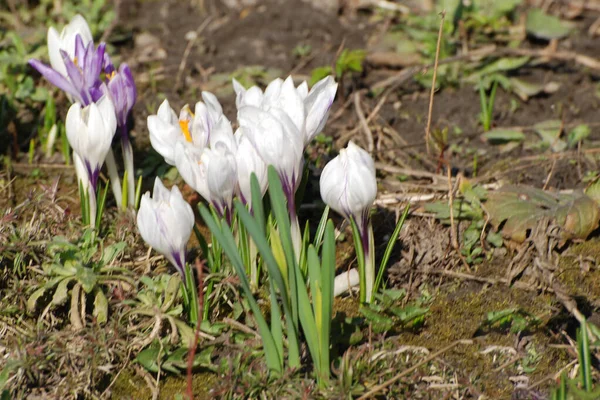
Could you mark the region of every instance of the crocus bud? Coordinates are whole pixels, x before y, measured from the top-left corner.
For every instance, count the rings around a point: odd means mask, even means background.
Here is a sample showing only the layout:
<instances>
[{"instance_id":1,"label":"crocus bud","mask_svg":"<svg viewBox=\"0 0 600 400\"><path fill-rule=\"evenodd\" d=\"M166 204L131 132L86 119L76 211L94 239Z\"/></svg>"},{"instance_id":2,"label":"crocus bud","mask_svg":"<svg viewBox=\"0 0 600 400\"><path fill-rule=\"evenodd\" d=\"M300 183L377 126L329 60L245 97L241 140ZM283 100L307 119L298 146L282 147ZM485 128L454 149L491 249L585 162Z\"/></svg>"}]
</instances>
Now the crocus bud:
<instances>
[{"instance_id":1,"label":"crocus bud","mask_svg":"<svg viewBox=\"0 0 600 400\"><path fill-rule=\"evenodd\" d=\"M191 207L183 198L178 188L174 185L170 191L164 187L160 179L156 177L152 198L148 192L142 196L137 216L137 226L144 241L168 259L182 275L185 275L185 250L194 225L194 215Z\"/></svg>"},{"instance_id":2,"label":"crocus bud","mask_svg":"<svg viewBox=\"0 0 600 400\"><path fill-rule=\"evenodd\" d=\"M376 197L377 188L374 162L369 153L353 143L349 142L347 148L340 151L339 155L329 162L322 171L320 182L320 193L324 202L337 212L347 218L354 217L359 227L365 219Z\"/></svg>"},{"instance_id":3,"label":"crocus bud","mask_svg":"<svg viewBox=\"0 0 600 400\"><path fill-rule=\"evenodd\" d=\"M111 100L108 96L104 96L96 102L84 107L77 103L73 104L68 111L65 123L67 138L73 150L80 158L88 173L90 183L95 189L99 172L103 164L112 142L116 129L116 117L113 104Z\"/></svg>"},{"instance_id":4,"label":"crocus bud","mask_svg":"<svg viewBox=\"0 0 600 400\"><path fill-rule=\"evenodd\" d=\"M71 60L75 58L75 39L78 34L81 38L84 46L87 46L93 39L90 29L86 21L81 15L77 14L72 19L62 30L60 35L54 27L48 28L47 40L47 44L50 62L53 69L60 73L63 77L67 77L67 71L61 54L61 50L66 52Z\"/></svg>"},{"instance_id":5,"label":"crocus bud","mask_svg":"<svg viewBox=\"0 0 600 400\"><path fill-rule=\"evenodd\" d=\"M373 300L373 294L375 278L375 258L373 232L369 216L369 211L376 197L377 189L374 161L368 153L350 141L347 148L341 150L339 155L329 162L322 171L320 182L320 188L321 196L325 203L348 219L353 220L356 224L360 238L354 245L362 247L364 259L359 262L359 271L360 281L365 283L361 286L360 301L368 303Z\"/></svg>"},{"instance_id":6,"label":"crocus bud","mask_svg":"<svg viewBox=\"0 0 600 400\"><path fill-rule=\"evenodd\" d=\"M137 99L137 95L135 83L130 69L126 63L120 65L118 71L113 71L107 74L108 82L107 86L112 98L114 104L117 117L117 123L121 131L120 130L122 136L127 134L126 126L128 117Z\"/></svg>"}]
</instances>

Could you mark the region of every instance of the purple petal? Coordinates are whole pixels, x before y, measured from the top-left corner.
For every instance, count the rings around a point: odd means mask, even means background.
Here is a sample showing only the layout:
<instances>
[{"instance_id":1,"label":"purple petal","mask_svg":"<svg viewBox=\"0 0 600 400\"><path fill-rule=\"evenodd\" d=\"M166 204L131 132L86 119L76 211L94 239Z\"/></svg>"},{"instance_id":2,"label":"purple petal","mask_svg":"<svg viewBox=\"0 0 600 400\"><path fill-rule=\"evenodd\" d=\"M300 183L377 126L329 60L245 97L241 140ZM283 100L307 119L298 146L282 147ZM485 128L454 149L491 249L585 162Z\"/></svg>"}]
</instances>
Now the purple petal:
<instances>
[{"instance_id":1,"label":"purple petal","mask_svg":"<svg viewBox=\"0 0 600 400\"><path fill-rule=\"evenodd\" d=\"M127 98L128 98L129 109L131 109L137 100L137 92L134 80L130 69L128 65L124 63L120 67L120 73L124 74L128 94Z\"/></svg>"},{"instance_id":2,"label":"purple petal","mask_svg":"<svg viewBox=\"0 0 600 400\"><path fill-rule=\"evenodd\" d=\"M83 65L86 55L87 50L86 47L83 42L81 35L77 34L75 38L75 45L74 56L78 61L78 65Z\"/></svg>"},{"instance_id":3,"label":"purple petal","mask_svg":"<svg viewBox=\"0 0 600 400\"><path fill-rule=\"evenodd\" d=\"M103 61L103 69L106 74L110 76L115 70L115 68L109 55L105 51Z\"/></svg>"},{"instance_id":4,"label":"purple petal","mask_svg":"<svg viewBox=\"0 0 600 400\"><path fill-rule=\"evenodd\" d=\"M43 76L52 84L65 92L75 98L79 100L79 93L75 89L69 80L67 79L58 72L50 67L44 64L41 61L34 59L29 60L29 64L35 69Z\"/></svg>"}]
</instances>

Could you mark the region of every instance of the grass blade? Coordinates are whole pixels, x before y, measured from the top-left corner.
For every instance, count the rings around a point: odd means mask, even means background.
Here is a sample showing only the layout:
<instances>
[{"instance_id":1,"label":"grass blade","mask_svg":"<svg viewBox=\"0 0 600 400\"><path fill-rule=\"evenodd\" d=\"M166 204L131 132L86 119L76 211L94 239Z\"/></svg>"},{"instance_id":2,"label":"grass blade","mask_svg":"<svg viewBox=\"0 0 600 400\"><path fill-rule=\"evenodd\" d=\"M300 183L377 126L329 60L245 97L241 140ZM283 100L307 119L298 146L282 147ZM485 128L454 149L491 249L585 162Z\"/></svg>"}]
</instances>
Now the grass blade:
<instances>
[{"instance_id":1,"label":"grass blade","mask_svg":"<svg viewBox=\"0 0 600 400\"><path fill-rule=\"evenodd\" d=\"M211 213L202 203L198 208L202 217L214 236L221 244L240 280L240 283L256 320L260 334L262 338L268 369L281 373L283 366L281 362L282 358L277 350L282 346L277 346L273 336L256 300L253 295L245 273L245 268L235 244L235 239L229 229L221 229ZM237 203L235 208L242 208L247 212L241 203Z\"/></svg>"},{"instance_id":2,"label":"grass blade","mask_svg":"<svg viewBox=\"0 0 600 400\"><path fill-rule=\"evenodd\" d=\"M373 293L377 293L379 289L383 277L383 273L387 266L388 262L401 230L407 217L411 205L407 205L404 210L389 240L387 245L382 259L379 268L374 285L373 289Z\"/></svg>"},{"instance_id":3,"label":"grass blade","mask_svg":"<svg viewBox=\"0 0 600 400\"><path fill-rule=\"evenodd\" d=\"M355 250L357 259L359 276L359 298L361 303L365 303L366 299L365 262L365 256L363 247L361 237L360 231L356 223L353 218L350 219L352 230L352 234L355 246Z\"/></svg>"},{"instance_id":4,"label":"grass blade","mask_svg":"<svg viewBox=\"0 0 600 400\"><path fill-rule=\"evenodd\" d=\"M592 381L591 360L590 347L587 329L587 324L585 320L583 320L577 333L578 353L580 366L581 382L585 391L590 392L592 389Z\"/></svg>"},{"instance_id":5,"label":"grass blade","mask_svg":"<svg viewBox=\"0 0 600 400\"><path fill-rule=\"evenodd\" d=\"M282 298L282 303L287 324L287 328L289 348L288 360L291 367L298 367L300 364L299 348L297 331L298 327L297 323L293 318L287 286L283 279L279 266L264 235L262 230L257 222L242 203L236 200L234 205L239 217L248 231L264 261L269 275L269 279L273 281ZM244 278L247 282L245 275Z\"/></svg>"},{"instance_id":6,"label":"grass blade","mask_svg":"<svg viewBox=\"0 0 600 400\"><path fill-rule=\"evenodd\" d=\"M324 210L319 223L316 230L314 242L315 248L318 251L322 245L323 237L328 219L330 208L329 206L326 206Z\"/></svg>"}]
</instances>

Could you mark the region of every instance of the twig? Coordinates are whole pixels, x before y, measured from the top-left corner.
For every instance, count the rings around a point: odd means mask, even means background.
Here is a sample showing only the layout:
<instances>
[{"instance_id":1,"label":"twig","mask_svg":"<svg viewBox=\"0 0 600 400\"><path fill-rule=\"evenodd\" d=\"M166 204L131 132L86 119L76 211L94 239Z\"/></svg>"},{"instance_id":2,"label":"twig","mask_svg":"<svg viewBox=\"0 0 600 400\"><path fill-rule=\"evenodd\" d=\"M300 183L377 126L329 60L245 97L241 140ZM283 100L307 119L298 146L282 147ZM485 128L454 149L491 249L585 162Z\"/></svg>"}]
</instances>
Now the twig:
<instances>
[{"instance_id":1,"label":"twig","mask_svg":"<svg viewBox=\"0 0 600 400\"><path fill-rule=\"evenodd\" d=\"M426 143L426 149L428 156L430 153L430 147L429 143L430 137L430 132L432 115L433 105L433 101L435 90L436 83L439 54L441 45L441 41L445 16L445 11L441 11L441 18L437 42L433 73L432 81L432 85L430 94L428 114L428 119L426 129L426 135L425 139Z\"/></svg>"},{"instance_id":2,"label":"twig","mask_svg":"<svg viewBox=\"0 0 600 400\"><path fill-rule=\"evenodd\" d=\"M252 335L260 339L260 335L255 331L248 327L242 324L237 321L230 318L224 318L223 321L224 322L234 327L235 327L244 332Z\"/></svg>"},{"instance_id":3,"label":"twig","mask_svg":"<svg viewBox=\"0 0 600 400\"><path fill-rule=\"evenodd\" d=\"M455 250L459 250L459 246L457 236L457 230L455 222L453 205L454 195L454 188L452 184L451 175L451 166L448 160L447 169L448 184L449 208L450 213L451 233L451 241L452 245ZM456 182L458 183L458 179Z\"/></svg>"},{"instance_id":4,"label":"twig","mask_svg":"<svg viewBox=\"0 0 600 400\"><path fill-rule=\"evenodd\" d=\"M423 274L442 275L460 279L471 280L482 283L493 284L502 284L519 289L538 292L539 291L554 292L553 288L536 287L532 285L518 281L511 285L506 278L496 278L482 277L465 273L457 272L449 270L416 270L415 272Z\"/></svg>"},{"instance_id":5,"label":"twig","mask_svg":"<svg viewBox=\"0 0 600 400\"><path fill-rule=\"evenodd\" d=\"M104 32L100 40L100 42L105 42L109 39L108 38L114 29L115 29L119 22L121 13L120 14L122 0L114 0L114 4L113 8L115 11L115 16L108 27Z\"/></svg>"},{"instance_id":6,"label":"twig","mask_svg":"<svg viewBox=\"0 0 600 400\"><path fill-rule=\"evenodd\" d=\"M368 126L368 124L364 116L364 113L361 106L360 101L360 93L356 92L353 97L354 104L356 113L359 119L360 125L366 137L368 146L368 151L372 154L374 150L374 142L372 133Z\"/></svg>"},{"instance_id":7,"label":"twig","mask_svg":"<svg viewBox=\"0 0 600 400\"><path fill-rule=\"evenodd\" d=\"M181 81L187 62L189 56L193 47L200 35L209 24L212 20L212 16L208 16L202 23L194 33L194 35L188 42L183 54L181 61L179 65L174 87L176 91L180 89Z\"/></svg>"},{"instance_id":8,"label":"twig","mask_svg":"<svg viewBox=\"0 0 600 400\"><path fill-rule=\"evenodd\" d=\"M392 378L379 385L376 386L369 391L357 399L359 400L364 400L375 395L377 393L409 374L438 357L444 353L461 344L471 344L474 342L471 340L457 340L451 344L439 350L427 357L425 359Z\"/></svg>"},{"instance_id":9,"label":"twig","mask_svg":"<svg viewBox=\"0 0 600 400\"><path fill-rule=\"evenodd\" d=\"M557 372L549 375L532 384L528 387L528 390L531 390L545 382L552 379L553 380L555 379L562 374L563 371L572 366L576 364L578 362L577 358L566 365Z\"/></svg>"}]
</instances>

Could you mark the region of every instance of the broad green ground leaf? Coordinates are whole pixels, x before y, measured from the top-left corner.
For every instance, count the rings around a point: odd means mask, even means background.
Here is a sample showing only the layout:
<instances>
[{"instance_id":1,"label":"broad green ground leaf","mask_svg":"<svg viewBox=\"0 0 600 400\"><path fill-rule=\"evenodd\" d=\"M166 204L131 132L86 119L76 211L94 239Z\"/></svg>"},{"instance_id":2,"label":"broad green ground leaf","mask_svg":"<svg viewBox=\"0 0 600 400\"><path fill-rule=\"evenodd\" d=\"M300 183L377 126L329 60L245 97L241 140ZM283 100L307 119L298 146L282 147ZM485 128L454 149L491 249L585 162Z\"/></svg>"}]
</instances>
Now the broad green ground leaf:
<instances>
[{"instance_id":1,"label":"broad green ground leaf","mask_svg":"<svg viewBox=\"0 0 600 400\"><path fill-rule=\"evenodd\" d=\"M548 93L548 94L556 92L559 88L560 84L553 82L549 82L545 84L541 84L537 83L529 82L519 78L514 77L510 77L509 80L512 91L524 101L526 101L531 97L544 93Z\"/></svg>"},{"instance_id":2,"label":"broad green ground leaf","mask_svg":"<svg viewBox=\"0 0 600 400\"><path fill-rule=\"evenodd\" d=\"M517 130L497 128L489 131L483 134L483 138L487 140L491 144L501 144L513 141L521 141L525 139L525 135L521 131Z\"/></svg>"},{"instance_id":3,"label":"broad green ground leaf","mask_svg":"<svg viewBox=\"0 0 600 400\"><path fill-rule=\"evenodd\" d=\"M98 324L102 324L106 323L108 315L108 302L106 297L102 290L98 289L96 292L94 303L93 316L95 317Z\"/></svg>"},{"instance_id":4,"label":"broad green ground leaf","mask_svg":"<svg viewBox=\"0 0 600 400\"><path fill-rule=\"evenodd\" d=\"M33 312L35 310L36 306L37 300L45 294L46 288L42 287L33 292L33 293L29 298L27 302L27 308L29 312Z\"/></svg>"},{"instance_id":5,"label":"broad green ground leaf","mask_svg":"<svg viewBox=\"0 0 600 400\"><path fill-rule=\"evenodd\" d=\"M585 124L580 124L575 127L569 132L568 137L568 146L570 149L585 139L590 135L591 131L589 125Z\"/></svg>"},{"instance_id":6,"label":"broad green ground leaf","mask_svg":"<svg viewBox=\"0 0 600 400\"><path fill-rule=\"evenodd\" d=\"M538 38L547 40L563 38L569 34L571 30L571 25L554 16L546 14L545 12L540 9L535 8L528 11L526 22L526 32Z\"/></svg>"},{"instance_id":7,"label":"broad green ground leaf","mask_svg":"<svg viewBox=\"0 0 600 400\"><path fill-rule=\"evenodd\" d=\"M543 142L549 146L553 152L559 152L565 150L567 146L566 142L559 138L562 131L563 125L560 120L547 120L538 123L533 126L534 131L539 135Z\"/></svg>"},{"instance_id":8,"label":"broad green ground leaf","mask_svg":"<svg viewBox=\"0 0 600 400\"><path fill-rule=\"evenodd\" d=\"M52 299L52 304L57 305L61 305L65 304L68 296L68 285L73 278L64 278L57 286Z\"/></svg>"},{"instance_id":9,"label":"broad green ground leaf","mask_svg":"<svg viewBox=\"0 0 600 400\"><path fill-rule=\"evenodd\" d=\"M527 237L529 231L533 231L540 220L546 218L562 227L561 235L564 240L571 239L585 239L598 225L599 214L598 205L590 197L580 192L567 195L561 195L548 192L532 187L507 185L494 192L489 192L484 208L489 215L491 224L497 228L501 228L501 232L504 237L517 242L523 242Z\"/></svg>"}]
</instances>

